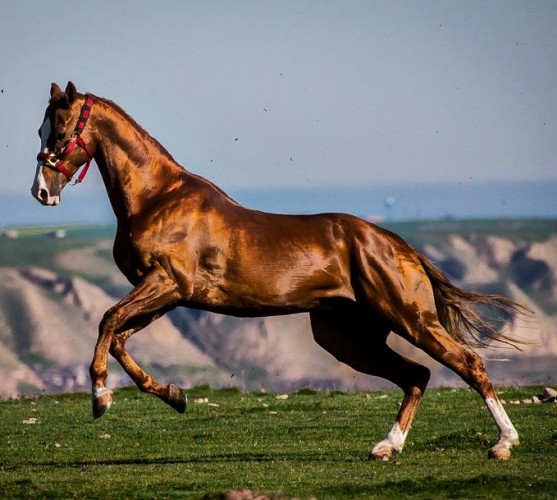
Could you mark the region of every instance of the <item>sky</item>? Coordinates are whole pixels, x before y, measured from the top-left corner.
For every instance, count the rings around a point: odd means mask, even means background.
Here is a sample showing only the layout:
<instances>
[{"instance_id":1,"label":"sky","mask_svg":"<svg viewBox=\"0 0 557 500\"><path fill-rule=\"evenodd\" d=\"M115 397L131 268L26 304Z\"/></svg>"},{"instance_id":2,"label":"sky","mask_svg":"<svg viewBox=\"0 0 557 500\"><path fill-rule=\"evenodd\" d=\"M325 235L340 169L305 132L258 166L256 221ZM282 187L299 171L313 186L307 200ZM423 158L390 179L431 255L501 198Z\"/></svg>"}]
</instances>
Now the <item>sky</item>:
<instances>
[{"instance_id":1,"label":"sky","mask_svg":"<svg viewBox=\"0 0 557 500\"><path fill-rule=\"evenodd\" d=\"M48 100L50 83L73 81L81 92L87 91L116 101L168 149L179 164L228 190L282 187L358 187L397 183L477 183L499 181L557 181L557 1L530 0L432 1L319 0L135 1L0 0L0 192L29 194L39 147L37 132ZM103 188L96 171L79 188L86 194Z\"/></svg>"}]
</instances>

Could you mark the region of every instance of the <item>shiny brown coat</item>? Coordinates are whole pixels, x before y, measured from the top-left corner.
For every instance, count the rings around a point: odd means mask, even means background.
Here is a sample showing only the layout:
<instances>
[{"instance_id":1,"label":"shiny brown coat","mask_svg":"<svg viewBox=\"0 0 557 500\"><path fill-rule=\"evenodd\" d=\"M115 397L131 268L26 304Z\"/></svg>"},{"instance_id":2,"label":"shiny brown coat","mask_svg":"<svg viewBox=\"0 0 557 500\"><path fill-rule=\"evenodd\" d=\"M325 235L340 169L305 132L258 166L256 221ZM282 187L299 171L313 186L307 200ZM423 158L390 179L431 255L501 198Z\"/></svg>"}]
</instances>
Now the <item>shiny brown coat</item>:
<instances>
[{"instance_id":1,"label":"shiny brown coat","mask_svg":"<svg viewBox=\"0 0 557 500\"><path fill-rule=\"evenodd\" d=\"M118 223L113 252L116 264L135 288L103 316L90 372L93 389L93 416L100 417L112 403L112 392L105 387L109 351L114 356L141 390L154 394L182 413L186 407L186 396L176 385L161 386L134 361L124 346L127 339L161 315L180 305L243 317L309 312L315 341L341 361L362 372L386 378L404 389L404 398L395 423L386 438L374 446L370 454L374 459L389 459L393 452L401 451L430 376L428 369L398 354L385 343L388 335L393 331L459 374L484 400L499 429L499 440L489 453L494 458L509 458L511 446L518 444L518 436L495 393L480 358L465 345L475 340L481 345L487 336L509 342L476 313L476 304L487 304L517 313L519 306L504 297L479 295L458 289L427 259L398 236L357 217L345 214L287 215L271 214L243 207L210 182L178 165L166 150L117 105L107 99L95 97L91 114L82 135L101 173ZM43 150L55 154L69 142L85 98L70 81L64 92L54 83L42 130ZM68 178L48 165L39 163L32 193L44 206L57 204ZM77 148L62 160L66 169L73 175L88 158L84 150Z\"/></svg>"}]
</instances>

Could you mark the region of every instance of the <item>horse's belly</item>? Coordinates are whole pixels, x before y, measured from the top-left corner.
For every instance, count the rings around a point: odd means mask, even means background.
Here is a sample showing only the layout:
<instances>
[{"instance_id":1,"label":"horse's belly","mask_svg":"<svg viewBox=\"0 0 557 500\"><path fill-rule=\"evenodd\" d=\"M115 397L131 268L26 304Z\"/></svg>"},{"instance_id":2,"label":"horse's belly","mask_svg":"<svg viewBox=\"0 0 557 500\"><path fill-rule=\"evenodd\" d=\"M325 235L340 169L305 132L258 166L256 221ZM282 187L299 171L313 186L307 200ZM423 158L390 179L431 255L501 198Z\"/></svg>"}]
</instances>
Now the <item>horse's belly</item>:
<instances>
[{"instance_id":1,"label":"horse's belly","mask_svg":"<svg viewBox=\"0 0 557 500\"><path fill-rule=\"evenodd\" d=\"M264 273L257 275L246 276L241 279L234 279L213 275L197 280L191 300L197 307L242 316L264 316L274 314L288 314L308 311L319 306L323 300L334 298L353 299L353 293L351 289L343 285L342 280L314 272L311 276L306 275L296 276L285 272L268 275Z\"/></svg>"}]
</instances>

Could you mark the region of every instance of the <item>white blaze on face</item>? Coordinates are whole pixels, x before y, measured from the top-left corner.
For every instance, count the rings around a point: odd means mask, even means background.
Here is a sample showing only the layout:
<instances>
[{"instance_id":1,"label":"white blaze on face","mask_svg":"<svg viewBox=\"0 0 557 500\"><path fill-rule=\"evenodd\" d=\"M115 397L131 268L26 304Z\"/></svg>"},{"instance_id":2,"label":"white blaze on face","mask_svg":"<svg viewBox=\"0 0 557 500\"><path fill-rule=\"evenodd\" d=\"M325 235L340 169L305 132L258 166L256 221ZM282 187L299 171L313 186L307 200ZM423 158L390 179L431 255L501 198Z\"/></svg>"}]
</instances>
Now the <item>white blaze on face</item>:
<instances>
[{"instance_id":1,"label":"white blaze on face","mask_svg":"<svg viewBox=\"0 0 557 500\"><path fill-rule=\"evenodd\" d=\"M47 185L43 175L43 161L38 160L34 182L31 190L34 197L44 204L49 205L55 205L59 204L60 198L59 194L52 196ZM47 116L40 128L41 148L41 152L48 153L47 142L51 132L51 125L50 118Z\"/></svg>"},{"instance_id":2,"label":"white blaze on face","mask_svg":"<svg viewBox=\"0 0 557 500\"><path fill-rule=\"evenodd\" d=\"M40 132L39 132L41 140L41 151L46 153L47 151L47 142L51 132L51 127L50 118L47 116L44 121L40 128Z\"/></svg>"}]
</instances>

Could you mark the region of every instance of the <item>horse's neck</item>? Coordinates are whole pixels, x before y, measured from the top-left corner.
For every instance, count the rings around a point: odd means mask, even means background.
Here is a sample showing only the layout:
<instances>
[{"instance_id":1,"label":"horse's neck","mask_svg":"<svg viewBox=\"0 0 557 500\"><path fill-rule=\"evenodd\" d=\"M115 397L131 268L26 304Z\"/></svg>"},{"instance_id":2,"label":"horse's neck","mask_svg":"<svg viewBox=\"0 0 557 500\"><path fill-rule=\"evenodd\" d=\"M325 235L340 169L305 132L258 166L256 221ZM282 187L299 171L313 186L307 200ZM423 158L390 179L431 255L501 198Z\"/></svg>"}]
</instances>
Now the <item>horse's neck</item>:
<instances>
[{"instance_id":1,"label":"horse's neck","mask_svg":"<svg viewBox=\"0 0 557 500\"><path fill-rule=\"evenodd\" d=\"M98 120L97 135L97 145L94 157L104 181L111 204L118 219L122 221L140 213L151 197L158 196L166 187L174 175L183 175L187 173L176 163L165 149L121 110L113 105L101 101L98 112L103 113L102 120Z\"/></svg>"}]
</instances>

